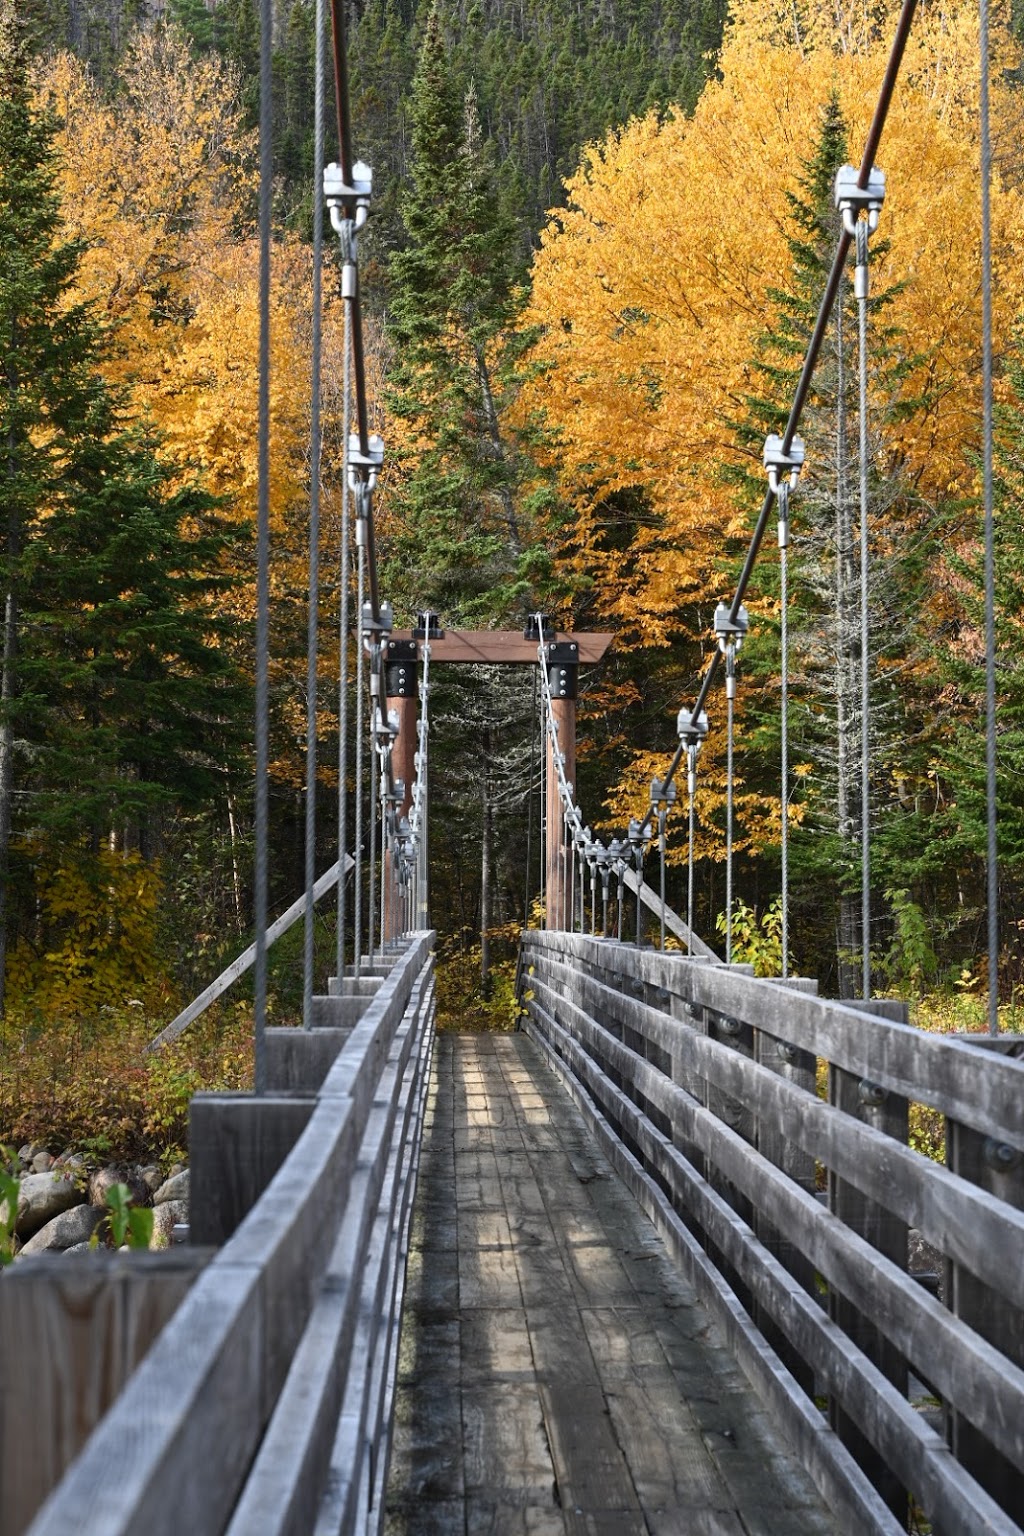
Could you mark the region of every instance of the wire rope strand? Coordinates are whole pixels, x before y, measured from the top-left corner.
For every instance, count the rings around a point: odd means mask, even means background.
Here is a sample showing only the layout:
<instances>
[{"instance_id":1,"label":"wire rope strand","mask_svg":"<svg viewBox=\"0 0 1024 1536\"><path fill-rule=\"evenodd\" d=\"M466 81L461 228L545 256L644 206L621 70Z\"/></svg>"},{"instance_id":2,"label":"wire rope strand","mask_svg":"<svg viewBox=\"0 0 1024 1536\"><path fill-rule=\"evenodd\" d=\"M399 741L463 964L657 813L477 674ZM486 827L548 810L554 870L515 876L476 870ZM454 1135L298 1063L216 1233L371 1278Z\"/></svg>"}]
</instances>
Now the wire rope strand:
<instances>
[{"instance_id":1,"label":"wire rope strand","mask_svg":"<svg viewBox=\"0 0 1024 1536\"><path fill-rule=\"evenodd\" d=\"M347 466L351 407L350 309L346 303L343 308L343 381L342 433L343 451L340 543L339 556L339 670L338 703L339 736L338 751L338 841L339 875L337 894L336 967L339 982L344 975L347 914L347 882L343 863L347 856L348 828L348 767L350 703L349 699L350 513L350 495ZM358 952L358 917L356 923L357 942L355 947Z\"/></svg>"},{"instance_id":2,"label":"wire rope strand","mask_svg":"<svg viewBox=\"0 0 1024 1536\"><path fill-rule=\"evenodd\" d=\"M660 948L663 953L666 947L666 853L667 837L666 832L667 816L666 812L659 812L659 819L660 889Z\"/></svg>"},{"instance_id":3,"label":"wire rope strand","mask_svg":"<svg viewBox=\"0 0 1024 1536\"><path fill-rule=\"evenodd\" d=\"M839 236L836 250L783 435L782 447L788 453L796 434L843 276L851 239L844 229ZM903 0L888 61L865 144L857 180L859 188L866 188L884 130L918 0ZM769 489L765 494L730 609L730 619L736 619L756 563L774 501L774 493ZM704 709L722 661L721 652L716 649L702 678L692 712L695 717ZM663 781L667 785L673 782L685 749L680 745L675 752ZM649 808L642 822L644 826L650 824L653 811Z\"/></svg>"},{"instance_id":4,"label":"wire rope strand","mask_svg":"<svg viewBox=\"0 0 1024 1536\"><path fill-rule=\"evenodd\" d=\"M687 904L687 954L692 956L693 948L695 848L695 801L696 749L691 746L688 750L688 881Z\"/></svg>"},{"instance_id":5,"label":"wire rope strand","mask_svg":"<svg viewBox=\"0 0 1024 1536\"><path fill-rule=\"evenodd\" d=\"M537 680L535 672L533 678L533 690L532 713L537 730L531 730L531 750L527 802L527 826L525 864L524 917L523 924L524 928L530 927L530 898L534 803L534 785L538 778L538 758L539 718Z\"/></svg>"},{"instance_id":6,"label":"wire rope strand","mask_svg":"<svg viewBox=\"0 0 1024 1536\"><path fill-rule=\"evenodd\" d=\"M789 897L788 863L789 801L788 722L789 673L788 668L788 553L789 487L784 483L780 485L779 504L780 614L780 649L781 653L780 682L781 730L780 741L781 775L781 976L786 979L788 973Z\"/></svg>"},{"instance_id":7,"label":"wire rope strand","mask_svg":"<svg viewBox=\"0 0 1024 1536\"><path fill-rule=\"evenodd\" d=\"M380 790L379 777L379 762L374 740L372 727L375 721L371 725L369 746L370 776L368 863L367 936L367 956L371 967L374 961L375 949L376 860L377 856L377 819ZM377 641L374 641L374 648L370 658L371 674L376 674L378 669ZM380 709L371 686L370 708L373 715Z\"/></svg>"},{"instance_id":8,"label":"wire rope strand","mask_svg":"<svg viewBox=\"0 0 1024 1536\"><path fill-rule=\"evenodd\" d=\"M361 971L362 951L363 832L364 751L365 747L365 650L362 637L361 622L365 593L365 551L361 539L357 539L357 645L355 775L355 834L354 838L355 858L354 881L354 941L353 974L358 979Z\"/></svg>"},{"instance_id":9,"label":"wire rope strand","mask_svg":"<svg viewBox=\"0 0 1024 1536\"><path fill-rule=\"evenodd\" d=\"M260 0L260 78L259 309L258 456L257 588L255 691L255 871L254 911L255 925L254 1020L254 1087L258 1096L266 1092L267 917L268 897L269 639L269 557L270 321L272 150L272 0Z\"/></svg>"},{"instance_id":10,"label":"wire rope strand","mask_svg":"<svg viewBox=\"0 0 1024 1536\"><path fill-rule=\"evenodd\" d=\"M869 629L869 557L868 512L869 493L867 313L868 225L865 218L857 222L857 266L864 274L858 285L858 388L860 539L860 605L861 757L861 819L862 993L864 1000L871 997L870 800L870 672Z\"/></svg>"},{"instance_id":11,"label":"wire rope strand","mask_svg":"<svg viewBox=\"0 0 1024 1536\"><path fill-rule=\"evenodd\" d=\"M314 937L314 907L313 888L315 877L317 752L317 700L319 597L320 483L322 438L321 415L322 298L324 126L324 86L323 53L325 16L323 0L317 0L315 21L314 160L313 211L313 271L311 369L311 435L307 665L307 735L306 750L305 901L303 961L303 1028L312 1028ZM343 884L343 855L339 854L339 890Z\"/></svg>"},{"instance_id":12,"label":"wire rope strand","mask_svg":"<svg viewBox=\"0 0 1024 1536\"><path fill-rule=\"evenodd\" d=\"M730 644L726 655L727 675L727 758L726 781L726 964L732 964L733 852L733 825L734 803L733 777L734 769L734 724L735 660L734 647Z\"/></svg>"},{"instance_id":13,"label":"wire rope strand","mask_svg":"<svg viewBox=\"0 0 1024 1536\"><path fill-rule=\"evenodd\" d=\"M990 1034L999 1034L998 997L998 842L997 838L995 564L993 472L993 365L992 330L991 151L990 110L990 20L988 0L980 0L980 103L981 165L983 471L985 559L984 557L986 682L986 853L987 869L988 1025Z\"/></svg>"}]
</instances>

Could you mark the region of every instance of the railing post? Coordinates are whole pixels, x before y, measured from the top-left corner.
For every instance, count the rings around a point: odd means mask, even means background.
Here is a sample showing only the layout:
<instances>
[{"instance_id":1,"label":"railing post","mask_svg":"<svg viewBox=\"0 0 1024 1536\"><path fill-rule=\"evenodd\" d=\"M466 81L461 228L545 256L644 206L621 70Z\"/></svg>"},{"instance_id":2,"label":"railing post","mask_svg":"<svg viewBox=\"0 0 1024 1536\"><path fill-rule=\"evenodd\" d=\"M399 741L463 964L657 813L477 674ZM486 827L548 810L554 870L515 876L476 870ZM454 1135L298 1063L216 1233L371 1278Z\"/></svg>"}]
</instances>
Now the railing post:
<instances>
[{"instance_id":1,"label":"railing post","mask_svg":"<svg viewBox=\"0 0 1024 1536\"><path fill-rule=\"evenodd\" d=\"M897 1266L906 1272L908 1228L906 1222L829 1171L828 1190L829 1210ZM829 1102L835 1107L905 1144L908 1139L908 1100L829 1063ZM829 1315L905 1396L909 1384L906 1360L866 1315L832 1288L829 1297ZM906 1524L908 1509L907 1492L882 1458L835 1399L829 1399L830 1423L898 1520ZM907 1005L896 1000L847 1001L844 1006L900 1022L909 1022Z\"/></svg>"},{"instance_id":2,"label":"railing post","mask_svg":"<svg viewBox=\"0 0 1024 1536\"><path fill-rule=\"evenodd\" d=\"M816 1057L763 1030L756 1032L755 1051L758 1063L811 1094L816 1092ZM773 1128L758 1125L757 1148L763 1156L785 1172L797 1184L812 1196L816 1191L815 1159ZM755 1230L759 1238L810 1295L815 1293L815 1269L796 1242L756 1212ZM758 1308L757 1320L764 1334L792 1374L810 1396L814 1391L814 1373L762 1309ZM816 995L817 983L814 979L790 977L778 983L786 988ZM785 1006L780 997L780 1010Z\"/></svg>"},{"instance_id":3,"label":"railing post","mask_svg":"<svg viewBox=\"0 0 1024 1536\"><path fill-rule=\"evenodd\" d=\"M947 1259L945 1264L944 1300L953 1313L1017 1365L1024 1368L1024 1314L963 1266ZM1019 1147L1012 1147L963 1124L946 1119L946 1162L951 1171L1018 1209L1024 1209L1024 1158ZM964 1467L1009 1514L1018 1520L1024 1507L1024 1476L984 1438L963 1415L947 1404L945 1411L946 1435L954 1455ZM965 1037L970 1043L1008 1055L1024 1055L1024 1044L1019 1037ZM983 1074L988 1056L979 1056L978 1071Z\"/></svg>"},{"instance_id":4,"label":"railing post","mask_svg":"<svg viewBox=\"0 0 1024 1536\"><path fill-rule=\"evenodd\" d=\"M705 1034L750 1060L754 1059L754 1029L741 1019L709 1009L704 1009ZM740 1100L709 1084L706 1088L706 1103L709 1110L751 1145L756 1144L757 1128L754 1115ZM753 1225L753 1208L750 1199L739 1192L731 1182L713 1170L708 1170L709 1181L748 1225ZM753 1302L748 1287L741 1281L733 1268L711 1244L707 1244L709 1252L746 1310L752 1312ZM753 966L744 964L737 964L727 968L734 974L753 975Z\"/></svg>"}]
</instances>

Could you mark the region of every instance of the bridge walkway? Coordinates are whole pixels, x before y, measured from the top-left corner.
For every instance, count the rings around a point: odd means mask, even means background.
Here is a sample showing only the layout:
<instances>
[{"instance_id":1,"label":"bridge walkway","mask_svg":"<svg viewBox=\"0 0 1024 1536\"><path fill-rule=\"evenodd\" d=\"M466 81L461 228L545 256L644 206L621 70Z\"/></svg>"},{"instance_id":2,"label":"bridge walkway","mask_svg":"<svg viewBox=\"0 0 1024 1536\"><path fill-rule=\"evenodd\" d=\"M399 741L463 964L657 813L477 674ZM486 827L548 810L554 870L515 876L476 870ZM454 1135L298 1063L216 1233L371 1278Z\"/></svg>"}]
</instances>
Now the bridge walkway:
<instances>
[{"instance_id":1,"label":"bridge walkway","mask_svg":"<svg viewBox=\"0 0 1024 1536\"><path fill-rule=\"evenodd\" d=\"M525 1035L477 1036L438 1036L411 1241L386 1526L387 1536L641 1536L824 1536L835 1529L808 1477L791 1458L702 1306L673 1266L659 1237L605 1160L587 1127L534 1044Z\"/></svg>"}]
</instances>

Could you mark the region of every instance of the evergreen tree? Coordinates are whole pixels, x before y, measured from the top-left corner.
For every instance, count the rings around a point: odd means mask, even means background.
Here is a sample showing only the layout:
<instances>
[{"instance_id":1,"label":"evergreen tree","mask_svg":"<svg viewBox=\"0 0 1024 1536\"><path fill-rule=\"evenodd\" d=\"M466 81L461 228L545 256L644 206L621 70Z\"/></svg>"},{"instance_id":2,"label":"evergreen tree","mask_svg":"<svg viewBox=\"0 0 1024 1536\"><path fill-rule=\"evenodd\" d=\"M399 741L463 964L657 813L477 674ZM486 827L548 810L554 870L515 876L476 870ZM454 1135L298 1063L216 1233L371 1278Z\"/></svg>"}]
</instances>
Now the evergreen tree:
<instances>
[{"instance_id":1,"label":"evergreen tree","mask_svg":"<svg viewBox=\"0 0 1024 1536\"><path fill-rule=\"evenodd\" d=\"M209 774L230 760L239 695L226 652L215 644L226 628L212 607L225 582L215 574L222 541L210 499L193 485L176 486L150 435L129 425L122 401L106 386L100 369L109 340L73 291L81 247L62 239L52 157L53 122L32 109L26 75L26 41L11 0L0 0L0 243L6 255L0 272L0 332L4 339L0 406L5 524L0 574L4 613L0 668L0 997L9 923L9 874L15 803L25 824L96 841L118 821L133 820L144 845L145 814L161 801L194 802L209 788Z\"/></svg>"},{"instance_id":2,"label":"evergreen tree","mask_svg":"<svg viewBox=\"0 0 1024 1536\"><path fill-rule=\"evenodd\" d=\"M385 550L393 592L413 606L428 604L458 623L480 614L492 617L522 594L513 582L524 543L515 502L518 456L501 420L500 376L510 315L511 263L515 233L499 206L488 147L482 140L474 92L463 95L452 72L436 6L429 19L411 98L412 150L409 181L401 206L407 244L392 258L390 327L397 357L387 391L390 411L403 425L399 484L389 500L390 536Z\"/></svg>"},{"instance_id":3,"label":"evergreen tree","mask_svg":"<svg viewBox=\"0 0 1024 1536\"><path fill-rule=\"evenodd\" d=\"M839 994L852 996L860 940L861 712L858 466L856 452L856 310L849 283L844 281L833 323L815 374L801 426L809 457L790 519L790 760L805 767L796 789L804 819L790 846L794 906L811 925L822 922L822 889L833 892ZM916 619L920 606L918 538L921 515L895 457L887 453L885 433L914 404L900 399L900 382L909 361L900 354L900 339L884 322L892 291L874 291L868 303L871 386L869 521L871 548L869 639L871 658L872 846L893 881L908 853L908 833L890 786L908 771L907 742L921 736L911 664L917 642ZM758 461L767 431L782 432L841 228L832 197L836 170L848 160L846 125L835 97L823 109L821 132L796 196L789 198L796 231L789 239L793 275L789 289L770 293L778 309L777 322L762 344L755 368L768 387L764 397L749 397L738 435ZM778 628L760 623L744 650L743 670L769 688L750 695L744 761L751 786L757 763L778 763ZM777 566L762 558L756 585L771 603L778 600ZM763 496L764 480L760 474L737 476L752 502ZM885 250L880 234L872 239L872 260ZM816 945L825 950L830 936L819 930ZM925 834L919 825L909 840Z\"/></svg>"}]
</instances>

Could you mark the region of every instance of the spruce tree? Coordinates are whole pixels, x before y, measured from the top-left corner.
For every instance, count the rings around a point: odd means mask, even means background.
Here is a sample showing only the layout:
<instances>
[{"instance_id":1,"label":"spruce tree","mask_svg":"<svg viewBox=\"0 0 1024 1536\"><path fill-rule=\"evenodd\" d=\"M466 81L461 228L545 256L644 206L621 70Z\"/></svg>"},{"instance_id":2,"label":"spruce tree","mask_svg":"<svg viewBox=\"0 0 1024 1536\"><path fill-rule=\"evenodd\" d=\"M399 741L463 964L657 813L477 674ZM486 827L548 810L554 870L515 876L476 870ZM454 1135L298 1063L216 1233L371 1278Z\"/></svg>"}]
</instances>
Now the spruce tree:
<instances>
[{"instance_id":1,"label":"spruce tree","mask_svg":"<svg viewBox=\"0 0 1024 1536\"><path fill-rule=\"evenodd\" d=\"M500 376L509 320L514 229L499 207L489 150L481 135L474 92L462 93L450 65L437 6L429 17L411 98L412 152L408 185L401 206L405 243L390 264L390 330L397 358L387 388L389 409L403 424L399 484L389 499L389 537L385 552L395 596L411 605L432 605L456 623L495 614L519 595L514 576L523 541L515 500L518 465L515 446L501 420Z\"/></svg>"},{"instance_id":2,"label":"spruce tree","mask_svg":"<svg viewBox=\"0 0 1024 1536\"><path fill-rule=\"evenodd\" d=\"M8 897L12 835L24 824L95 842L119 820L132 819L144 846L147 814L160 802L195 803L209 788L212 773L230 761L240 695L225 648L226 622L213 610L226 582L216 574L224 539L210 498L160 462L152 435L128 421L124 403L105 383L101 369L110 338L73 292L81 247L62 238L55 182L52 120L33 109L27 81L26 40L11 0L0 0L0 322L4 342L0 418L4 520L0 578L4 617L0 664L0 1000L10 914Z\"/></svg>"},{"instance_id":3,"label":"spruce tree","mask_svg":"<svg viewBox=\"0 0 1024 1536\"><path fill-rule=\"evenodd\" d=\"M852 995L860 937L860 721L859 520L856 403L857 322L851 284L845 280L799 428L807 446L807 463L790 517L790 762L805 770L791 792L802 805L803 825L792 837L790 859L794 907L811 927L825 916L822 889L830 890L835 906L835 932L818 931L813 942L823 950L835 944L840 995ZM917 643L920 509L886 445L886 434L915 403L900 399L900 381L908 365L898 334L885 321L894 293L875 286L868 304L871 389L869 512L871 555L869 638L871 654L872 845L889 880L900 881L899 865L908 855L908 830L890 787L907 768L907 741L921 735L910 665ZM841 229L833 197L834 173L848 160L847 131L836 97L823 107L820 135L804 169L799 193L788 198L795 228L788 242L792 263L789 287L769 294L777 308L777 320L762 342L754 365L766 388L746 400L747 415L737 428L739 439L758 463L766 433L782 432ZM743 671L756 685L748 691L744 768L750 788L761 765L758 787L771 791L770 765L778 762L778 628L758 622L743 652ZM756 588L771 604L778 596L777 568L767 547L757 570ZM764 475L743 473L736 476L751 506L764 494ZM885 250L881 232L872 239L872 260ZM909 841L925 835L918 825Z\"/></svg>"}]
</instances>

